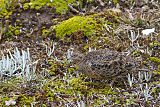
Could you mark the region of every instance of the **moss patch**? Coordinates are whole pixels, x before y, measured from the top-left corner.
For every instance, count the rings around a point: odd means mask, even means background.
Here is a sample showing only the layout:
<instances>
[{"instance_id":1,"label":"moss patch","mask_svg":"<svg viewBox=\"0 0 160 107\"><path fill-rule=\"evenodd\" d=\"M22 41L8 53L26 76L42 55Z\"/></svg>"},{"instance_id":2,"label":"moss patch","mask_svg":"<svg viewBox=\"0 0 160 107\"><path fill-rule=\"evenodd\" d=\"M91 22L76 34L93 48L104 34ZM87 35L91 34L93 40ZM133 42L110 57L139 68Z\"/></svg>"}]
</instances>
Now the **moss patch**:
<instances>
[{"instance_id":1,"label":"moss patch","mask_svg":"<svg viewBox=\"0 0 160 107\"><path fill-rule=\"evenodd\" d=\"M26 9L24 10L31 8L29 9L34 9L38 10L44 6L53 7L56 9L56 13L60 14L64 14L69 10L68 5L69 3L73 3L76 1L74 0L51 0L53 1L49 0L32 0L29 2L24 4L23 8Z\"/></svg>"},{"instance_id":2,"label":"moss patch","mask_svg":"<svg viewBox=\"0 0 160 107\"><path fill-rule=\"evenodd\" d=\"M56 36L60 38L62 38L66 35L72 35L70 34L78 32L82 31L83 32L85 36L89 36L93 35L96 31L96 29L98 29L99 24L97 24L96 20L91 16L75 16L71 18L62 22L58 25L57 26L55 29L56 31Z\"/></svg>"},{"instance_id":3,"label":"moss patch","mask_svg":"<svg viewBox=\"0 0 160 107\"><path fill-rule=\"evenodd\" d=\"M160 64L160 58L156 57L150 57L149 59L153 62Z\"/></svg>"}]
</instances>

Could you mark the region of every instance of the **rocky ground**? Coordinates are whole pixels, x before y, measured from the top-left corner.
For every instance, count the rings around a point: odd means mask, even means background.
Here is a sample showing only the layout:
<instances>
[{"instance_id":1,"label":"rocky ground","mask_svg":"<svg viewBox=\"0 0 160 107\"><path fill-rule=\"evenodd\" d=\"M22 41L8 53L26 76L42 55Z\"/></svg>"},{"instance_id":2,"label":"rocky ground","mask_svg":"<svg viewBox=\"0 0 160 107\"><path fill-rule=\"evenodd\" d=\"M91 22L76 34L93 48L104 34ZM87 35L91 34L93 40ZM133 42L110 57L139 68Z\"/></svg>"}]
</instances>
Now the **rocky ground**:
<instances>
[{"instance_id":1,"label":"rocky ground","mask_svg":"<svg viewBox=\"0 0 160 107\"><path fill-rule=\"evenodd\" d=\"M19 107L23 106L32 107L61 107L93 107L124 106L133 107L131 106L144 107L160 107L160 23L160 2L154 0L150 1L140 0L142 1L134 0L87 0L89 1L81 0L67 0L69 1L57 0L52 1L46 0L25 0L19 1L1 0L0 25L0 47L1 51L0 56L0 106L14 106ZM117 82L111 87L108 82L95 80L77 71L77 64L72 62L70 57L71 55L69 50L74 48L73 52L79 52L85 55L91 50L105 49L106 48L120 52L125 52L139 62L141 66L145 66L149 72L143 72L133 79L132 74L128 75L126 80ZM15 71L8 69L14 67L12 66L18 66Z\"/></svg>"}]
</instances>

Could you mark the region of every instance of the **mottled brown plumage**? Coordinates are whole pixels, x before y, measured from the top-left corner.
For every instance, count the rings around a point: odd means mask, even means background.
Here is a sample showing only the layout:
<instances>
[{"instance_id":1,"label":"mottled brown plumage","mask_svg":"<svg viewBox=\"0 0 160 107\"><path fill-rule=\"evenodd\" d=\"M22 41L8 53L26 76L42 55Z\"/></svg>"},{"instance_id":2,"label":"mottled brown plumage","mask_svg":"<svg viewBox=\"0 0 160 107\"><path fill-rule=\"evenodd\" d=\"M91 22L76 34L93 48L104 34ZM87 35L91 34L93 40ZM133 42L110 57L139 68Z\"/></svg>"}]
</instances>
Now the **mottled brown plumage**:
<instances>
[{"instance_id":1,"label":"mottled brown plumage","mask_svg":"<svg viewBox=\"0 0 160 107\"><path fill-rule=\"evenodd\" d=\"M138 66L137 62L132 59L131 57L127 56L126 57L123 53L108 49L101 49L103 50L98 50L90 52L82 59L78 65L78 71L79 71L87 75L92 78L99 79L103 79L105 80L127 76L128 73L132 73L136 72L136 67Z\"/></svg>"}]
</instances>

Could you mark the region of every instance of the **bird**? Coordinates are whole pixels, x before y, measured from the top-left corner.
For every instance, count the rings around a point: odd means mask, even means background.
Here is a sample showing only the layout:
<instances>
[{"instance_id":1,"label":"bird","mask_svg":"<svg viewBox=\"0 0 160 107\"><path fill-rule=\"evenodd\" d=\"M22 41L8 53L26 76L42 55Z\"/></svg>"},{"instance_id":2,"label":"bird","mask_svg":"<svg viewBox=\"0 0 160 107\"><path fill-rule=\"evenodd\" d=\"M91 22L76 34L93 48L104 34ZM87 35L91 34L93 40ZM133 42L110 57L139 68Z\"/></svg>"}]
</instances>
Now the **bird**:
<instances>
[{"instance_id":1,"label":"bird","mask_svg":"<svg viewBox=\"0 0 160 107\"><path fill-rule=\"evenodd\" d=\"M78 68L77 70L82 73L86 75L91 78L93 78L99 80L114 80L122 77L126 77L129 73L136 73L138 66L138 62L134 60L131 56L127 56L123 53L125 52L119 52L114 50L108 49L99 49L101 50L96 50L89 52L85 55L79 55L80 57L78 61ZM75 59L77 59L76 57Z\"/></svg>"}]
</instances>

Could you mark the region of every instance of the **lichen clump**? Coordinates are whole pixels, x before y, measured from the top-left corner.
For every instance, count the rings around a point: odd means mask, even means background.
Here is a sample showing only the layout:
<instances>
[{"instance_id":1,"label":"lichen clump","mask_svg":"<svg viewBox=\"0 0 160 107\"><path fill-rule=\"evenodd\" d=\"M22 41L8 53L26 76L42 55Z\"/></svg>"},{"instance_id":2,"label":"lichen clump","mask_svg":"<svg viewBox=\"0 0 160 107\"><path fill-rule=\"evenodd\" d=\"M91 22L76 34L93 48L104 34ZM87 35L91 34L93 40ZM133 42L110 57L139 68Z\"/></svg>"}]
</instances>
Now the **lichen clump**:
<instances>
[{"instance_id":1,"label":"lichen clump","mask_svg":"<svg viewBox=\"0 0 160 107\"><path fill-rule=\"evenodd\" d=\"M95 33L97 28L98 28L98 25L96 21L93 17L89 16L75 16L71 18L62 22L58 25L57 26L55 29L57 37L62 38L66 35L72 35L70 34L78 32L82 31L83 32L85 36L90 36Z\"/></svg>"}]
</instances>

